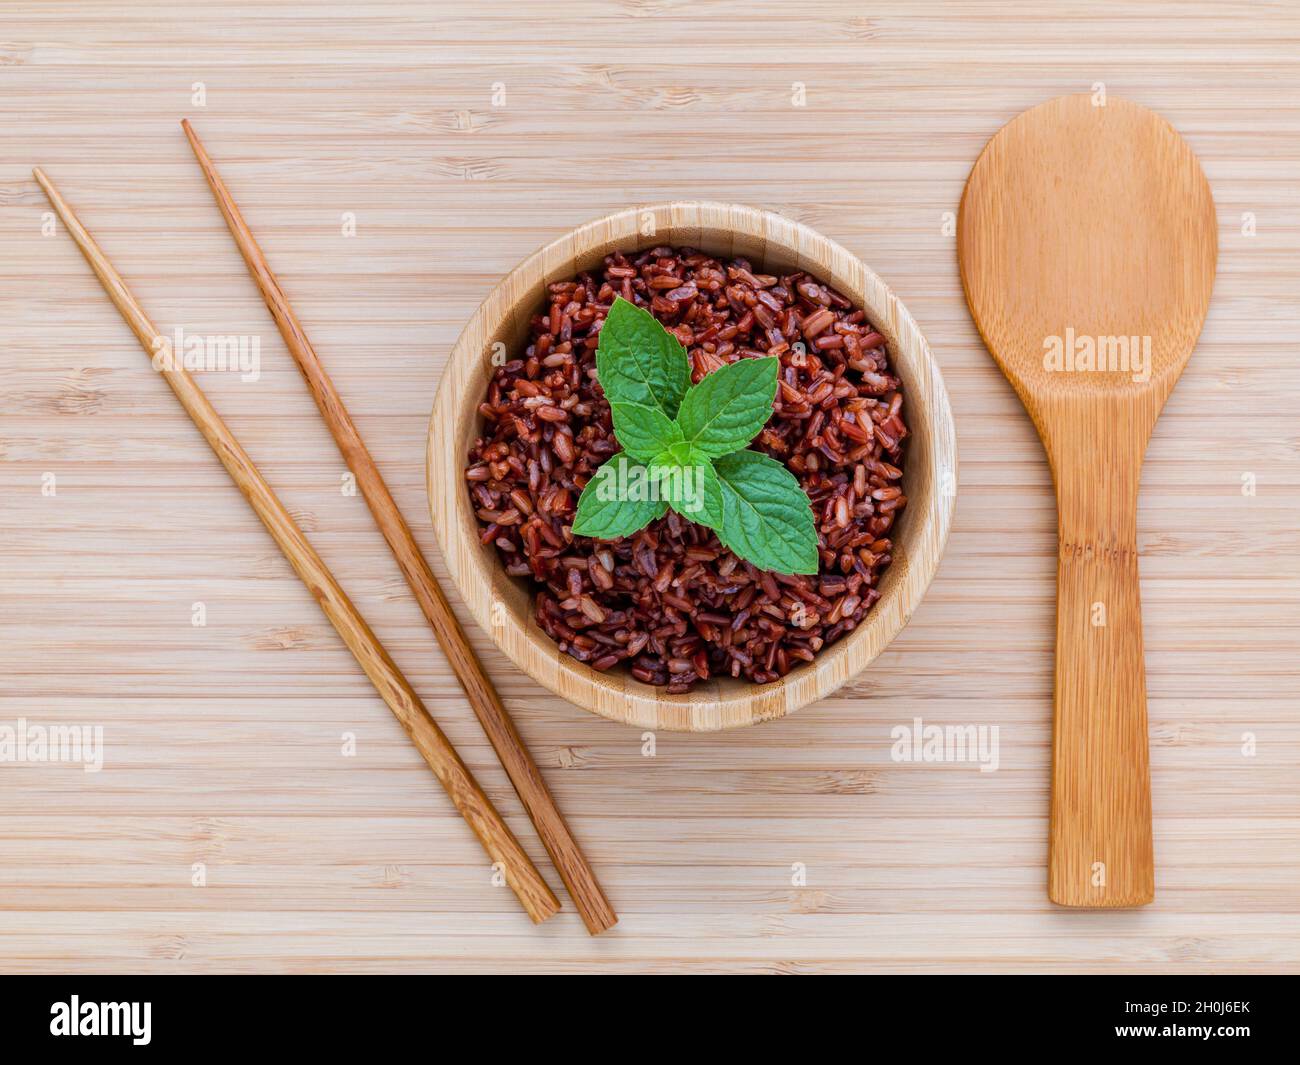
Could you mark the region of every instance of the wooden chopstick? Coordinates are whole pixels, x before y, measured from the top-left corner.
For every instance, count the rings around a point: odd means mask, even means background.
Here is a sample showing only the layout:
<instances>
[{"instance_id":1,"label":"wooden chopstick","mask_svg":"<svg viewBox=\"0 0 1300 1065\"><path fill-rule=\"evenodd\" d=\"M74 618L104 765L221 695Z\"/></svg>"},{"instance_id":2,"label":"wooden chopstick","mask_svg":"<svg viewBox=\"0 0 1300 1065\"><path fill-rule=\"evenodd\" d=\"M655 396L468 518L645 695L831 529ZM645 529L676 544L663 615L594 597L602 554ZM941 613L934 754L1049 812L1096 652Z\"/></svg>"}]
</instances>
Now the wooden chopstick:
<instances>
[{"instance_id":1,"label":"wooden chopstick","mask_svg":"<svg viewBox=\"0 0 1300 1065\"><path fill-rule=\"evenodd\" d=\"M524 806L591 934L596 935L618 921L592 870L554 802L535 763L502 702L470 646L379 471L257 243L188 119L182 126L238 248L269 309L377 523Z\"/></svg>"},{"instance_id":2,"label":"wooden chopstick","mask_svg":"<svg viewBox=\"0 0 1300 1065\"><path fill-rule=\"evenodd\" d=\"M495 864L500 862L505 878L533 921L542 922L559 911L560 903L418 697L192 377L175 364L162 375L355 657L409 735ZM112 301L151 358L163 339L115 269L47 176L37 167L33 174Z\"/></svg>"}]
</instances>

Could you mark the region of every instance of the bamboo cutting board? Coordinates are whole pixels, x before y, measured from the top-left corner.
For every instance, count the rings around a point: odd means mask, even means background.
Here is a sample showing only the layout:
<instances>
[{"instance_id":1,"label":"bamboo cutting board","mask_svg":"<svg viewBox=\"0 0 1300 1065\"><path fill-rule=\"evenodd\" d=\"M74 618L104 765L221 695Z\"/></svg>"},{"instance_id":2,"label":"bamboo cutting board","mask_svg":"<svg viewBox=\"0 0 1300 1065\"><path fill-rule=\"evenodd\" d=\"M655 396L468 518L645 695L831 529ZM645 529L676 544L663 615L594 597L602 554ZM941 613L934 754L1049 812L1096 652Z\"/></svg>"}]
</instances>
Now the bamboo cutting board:
<instances>
[{"instance_id":1,"label":"bamboo cutting board","mask_svg":"<svg viewBox=\"0 0 1300 1065\"><path fill-rule=\"evenodd\" d=\"M740 3L412 4L182 5L157 2L7 4L0 56L0 484L1 724L101 726L104 766L0 763L0 971L1180 971L1300 970L1300 486L1295 338L1300 332L1300 15L1281 6L1241 13L1212 4L1052 4L1017 22L998 4L809 4L789 10ZM477 843L138 348L64 233L50 227L30 166L46 168L163 329L260 338L260 375L205 372L203 386L555 887L559 883L368 513L243 267L177 125L186 116L205 139L440 578L422 485L426 421L448 349L491 284L535 247L582 221L631 204L685 197L754 203L811 224L865 260L910 308L938 356L957 418L962 484L945 562L912 624L857 682L787 720L722 735L643 734L575 710L518 674L472 624L470 634L622 918L616 930L592 942L572 908L535 929L484 865ZM1055 581L1055 512L1047 464L1027 417L980 343L964 307L955 258L955 214L966 174L983 144L1010 116L1054 95L1104 90L1164 114L1197 151L1218 203L1219 275L1204 332L1147 450L1138 514L1157 874L1155 903L1142 912L1066 912L1047 903L1045 875ZM925 725L998 727L998 767L894 760L917 717Z\"/></svg>"}]
</instances>

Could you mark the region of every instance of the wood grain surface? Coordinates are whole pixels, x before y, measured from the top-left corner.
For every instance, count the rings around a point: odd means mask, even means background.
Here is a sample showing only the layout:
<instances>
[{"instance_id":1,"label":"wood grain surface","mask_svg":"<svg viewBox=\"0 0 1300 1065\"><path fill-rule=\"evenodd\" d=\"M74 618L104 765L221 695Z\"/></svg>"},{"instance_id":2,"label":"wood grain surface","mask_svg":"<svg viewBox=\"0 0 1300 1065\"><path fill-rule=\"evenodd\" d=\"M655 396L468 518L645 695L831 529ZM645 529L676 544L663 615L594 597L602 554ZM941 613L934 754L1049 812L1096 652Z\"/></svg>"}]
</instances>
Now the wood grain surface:
<instances>
[{"instance_id":1,"label":"wood grain surface","mask_svg":"<svg viewBox=\"0 0 1300 1065\"><path fill-rule=\"evenodd\" d=\"M0 724L101 726L104 765L0 763L0 969L7 971L1189 971L1300 970L1300 367L1300 15L1293 4L1045 3L1019 15L1002 3L745 3L187 4L153 2L5 4L0 49L0 603ZM451 599L622 920L593 940L571 907L535 928L492 873L471 833L107 301L29 174L39 164L55 180L163 331L260 337L260 376L209 370L201 384L548 878L551 866L344 466L233 245L177 123L185 116L200 130L438 576L423 487L427 419L450 346L492 285L530 251L581 222L635 203L691 198L752 203L810 224L862 258L910 309L937 355L956 415L962 482L953 533L939 574L910 625L856 682L788 719L728 733L645 735L566 705L513 668ZM1220 270L1204 333L1154 432L1145 462L1138 519L1158 897L1142 911L1067 911L1048 903L1045 880L1057 533L1050 472L1030 421L980 342L964 305L955 257L955 215L965 177L986 140L1018 111L1097 84L1164 114L1199 155L1218 205ZM923 724L999 727L998 767L894 760L892 729Z\"/></svg>"}]
</instances>

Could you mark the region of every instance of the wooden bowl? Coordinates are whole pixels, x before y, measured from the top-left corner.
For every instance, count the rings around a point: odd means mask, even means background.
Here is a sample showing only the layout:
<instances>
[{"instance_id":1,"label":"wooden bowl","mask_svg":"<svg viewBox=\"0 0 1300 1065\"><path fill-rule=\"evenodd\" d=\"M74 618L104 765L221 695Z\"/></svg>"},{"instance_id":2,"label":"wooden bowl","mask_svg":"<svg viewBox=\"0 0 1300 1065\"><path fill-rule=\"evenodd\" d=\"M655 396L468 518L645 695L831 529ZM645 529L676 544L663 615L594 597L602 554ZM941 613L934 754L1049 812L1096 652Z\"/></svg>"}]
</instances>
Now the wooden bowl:
<instances>
[{"instance_id":1,"label":"wooden bowl","mask_svg":"<svg viewBox=\"0 0 1300 1065\"><path fill-rule=\"evenodd\" d=\"M715 202L675 202L625 210L580 226L527 258L494 288L470 320L451 353L437 395L428 435L427 475L431 517L450 575L471 613L515 664L555 694L606 718L649 729L706 731L737 727L785 715L836 690L872 661L909 620L935 573L950 527L955 500L956 452L953 419L941 377L927 343L909 313L870 269L839 245L803 225L767 211ZM525 340L529 318L542 306L546 285L595 266L611 251L650 248L659 244L695 247L719 256L745 256L768 274L805 269L859 305L887 340L892 367L903 382L906 419L911 433L904 456L904 487L909 503L892 531L894 558L878 586L882 596L855 630L779 681L763 685L725 678L704 682L689 694L671 695L634 680L621 666L602 674L560 652L532 617L533 590L525 580L508 577L492 547L482 546L464 477L468 453L482 421L477 411L491 374L494 345L501 343L513 358Z\"/></svg>"}]
</instances>

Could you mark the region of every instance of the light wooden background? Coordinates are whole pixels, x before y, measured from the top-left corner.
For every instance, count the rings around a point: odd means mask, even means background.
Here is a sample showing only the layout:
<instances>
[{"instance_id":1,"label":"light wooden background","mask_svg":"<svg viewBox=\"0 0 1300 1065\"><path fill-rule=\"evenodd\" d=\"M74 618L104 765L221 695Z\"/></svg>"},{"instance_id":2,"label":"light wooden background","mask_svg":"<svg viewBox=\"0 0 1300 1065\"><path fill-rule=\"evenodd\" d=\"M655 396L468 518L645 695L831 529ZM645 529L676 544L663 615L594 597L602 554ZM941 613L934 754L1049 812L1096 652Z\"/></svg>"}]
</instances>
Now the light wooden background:
<instances>
[{"instance_id":1,"label":"light wooden background","mask_svg":"<svg viewBox=\"0 0 1300 1065\"><path fill-rule=\"evenodd\" d=\"M9 971L565 971L1300 970L1300 427L1300 20L1295 3L1042 3L1020 17L1005 3L688 2L183 4L5 3L0 46L0 721L103 725L108 759L99 775L68 765L0 765L0 968ZM40 163L69 198L163 329L261 335L262 379L206 374L207 390L558 888L558 882L361 502L340 492L343 465L242 266L177 125L194 119L439 573L422 485L425 424L447 349L491 283L532 249L581 221L627 205L679 197L737 200L784 212L845 243L890 283L929 335L957 413L962 479L955 529L939 576L909 629L853 686L787 720L725 735L660 735L650 758L638 733L571 708L517 674L475 629L475 641L623 918L614 932L591 941L571 908L542 929L530 926L506 888L493 888L478 845L112 309L64 232L41 236L44 201L29 172ZM1159 425L1146 464L1140 519L1158 871L1156 904L1142 912L1057 912L1045 899L1045 859L1054 587L1054 508L1046 463L1027 419L980 344L964 307L946 217L984 140L1020 109L1097 83L1165 113L1199 152L1219 206L1220 274L1203 338ZM1001 727L1001 769L892 763L889 730L913 719Z\"/></svg>"}]
</instances>

